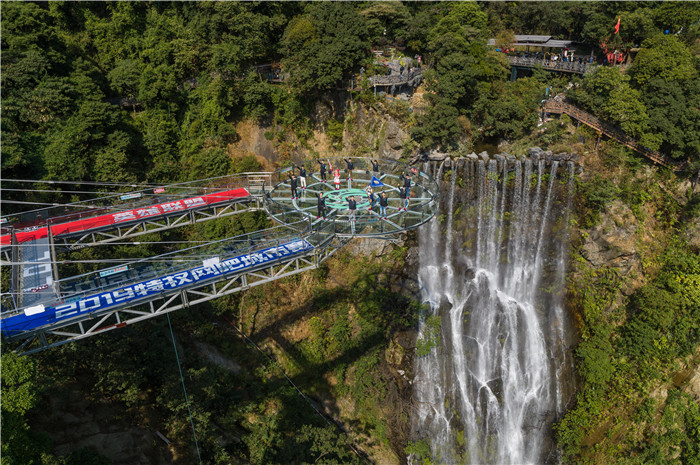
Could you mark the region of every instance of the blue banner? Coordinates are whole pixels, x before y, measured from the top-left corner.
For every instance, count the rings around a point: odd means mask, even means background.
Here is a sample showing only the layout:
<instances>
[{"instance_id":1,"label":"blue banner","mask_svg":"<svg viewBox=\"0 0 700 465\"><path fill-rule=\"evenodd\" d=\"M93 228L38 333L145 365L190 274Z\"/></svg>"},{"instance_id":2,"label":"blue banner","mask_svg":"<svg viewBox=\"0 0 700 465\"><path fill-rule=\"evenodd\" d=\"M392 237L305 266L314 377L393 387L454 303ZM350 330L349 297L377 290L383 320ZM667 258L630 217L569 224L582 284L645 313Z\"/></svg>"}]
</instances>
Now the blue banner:
<instances>
[{"instance_id":1,"label":"blue banner","mask_svg":"<svg viewBox=\"0 0 700 465\"><path fill-rule=\"evenodd\" d=\"M372 174L371 180L369 184L369 186L374 187L378 187L386 185Z\"/></svg>"},{"instance_id":2,"label":"blue banner","mask_svg":"<svg viewBox=\"0 0 700 465\"><path fill-rule=\"evenodd\" d=\"M59 305L46 307L42 310L34 308L32 311L9 317L0 321L1 329L7 336L35 329L64 320L114 307L125 307L138 301L150 301L147 297L165 293L171 294L171 290L189 287L199 282L203 282L217 277L240 272L276 260L290 257L312 249L312 245L307 240L297 240L289 243L234 257L216 263L210 262L206 265L123 287L94 295L81 297L71 301L67 300Z\"/></svg>"}]
</instances>

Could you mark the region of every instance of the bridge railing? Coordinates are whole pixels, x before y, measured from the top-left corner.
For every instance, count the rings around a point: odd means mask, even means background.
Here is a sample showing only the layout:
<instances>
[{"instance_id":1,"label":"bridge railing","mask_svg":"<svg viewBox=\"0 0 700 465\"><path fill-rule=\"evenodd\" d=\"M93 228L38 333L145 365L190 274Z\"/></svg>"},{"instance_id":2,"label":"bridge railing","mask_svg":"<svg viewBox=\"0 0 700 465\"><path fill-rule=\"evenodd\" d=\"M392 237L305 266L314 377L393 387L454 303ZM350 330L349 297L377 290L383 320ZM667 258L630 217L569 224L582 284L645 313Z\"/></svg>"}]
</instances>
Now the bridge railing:
<instances>
[{"instance_id":1,"label":"bridge railing","mask_svg":"<svg viewBox=\"0 0 700 465\"><path fill-rule=\"evenodd\" d=\"M554 71L570 72L580 74L584 74L592 70L597 64L573 61L566 61L546 59L542 59L531 57L509 56L508 58L512 66L519 66L531 68L537 66Z\"/></svg>"},{"instance_id":2,"label":"bridge railing","mask_svg":"<svg viewBox=\"0 0 700 465\"><path fill-rule=\"evenodd\" d=\"M422 68L418 68L411 71L403 71L405 73L388 75L376 75L369 78L370 83L374 86L379 86L398 85L405 84L413 80L422 78Z\"/></svg>"},{"instance_id":3,"label":"bridge railing","mask_svg":"<svg viewBox=\"0 0 700 465\"><path fill-rule=\"evenodd\" d=\"M354 222L349 222L349 211L327 208L327 219L333 224L334 233L340 235L386 236L419 226L433 216L437 207L436 197L438 190L438 184L432 177L401 162L378 160L380 170L374 173L370 158L352 157L354 168L351 185L355 189L365 190L374 175L384 181L387 185L373 188L375 196L385 192L389 201L388 214L386 221L378 216L378 202L371 212L367 207L357 209ZM288 177L294 169L290 166L277 171L273 176L273 181L277 187L265 198L265 207L271 217L282 224L305 219L315 224L321 223L316 217L317 209L317 200L316 193L299 189L294 209L287 201L290 195ZM403 175L411 173L411 197L408 210L397 215L397 209L403 206L403 200L399 198L397 186L403 186ZM319 168L317 161L312 160L301 163L307 169L307 185L320 181ZM342 187L347 186L346 164L343 158L333 158L328 160L334 168L340 167ZM332 186L333 174L327 171L327 185ZM366 198L358 199L358 204ZM332 190L324 193L331 194Z\"/></svg>"},{"instance_id":4,"label":"bridge railing","mask_svg":"<svg viewBox=\"0 0 700 465\"><path fill-rule=\"evenodd\" d=\"M191 197L228 189L243 188L250 189L251 194L258 194L267 186L271 184L271 172L252 172L211 178L156 187L150 187L132 191L119 193L79 202L29 211L5 216L8 222L4 225L22 228L49 224L58 224L108 213L130 210L159 203L165 203Z\"/></svg>"},{"instance_id":5,"label":"bridge railing","mask_svg":"<svg viewBox=\"0 0 700 465\"><path fill-rule=\"evenodd\" d=\"M567 103L554 100L549 100L545 102L544 109L545 112L558 114L565 113L581 122L626 146L642 154L656 163L674 169L679 169L679 166L666 158L664 154L645 147L636 140L630 137L622 131L573 105Z\"/></svg>"},{"instance_id":6,"label":"bridge railing","mask_svg":"<svg viewBox=\"0 0 700 465\"><path fill-rule=\"evenodd\" d=\"M304 239L315 248L328 240L327 234L313 234L307 221L298 230L285 226L278 226L248 234L241 235L156 256L129 262L58 280L54 284L54 288L61 297L57 300L44 303L48 307L76 301L89 296L120 288L205 265L207 260L222 261L232 257L249 256L258 252ZM3 318L21 313L25 308L3 311ZM53 290L46 290L53 294Z\"/></svg>"}]
</instances>

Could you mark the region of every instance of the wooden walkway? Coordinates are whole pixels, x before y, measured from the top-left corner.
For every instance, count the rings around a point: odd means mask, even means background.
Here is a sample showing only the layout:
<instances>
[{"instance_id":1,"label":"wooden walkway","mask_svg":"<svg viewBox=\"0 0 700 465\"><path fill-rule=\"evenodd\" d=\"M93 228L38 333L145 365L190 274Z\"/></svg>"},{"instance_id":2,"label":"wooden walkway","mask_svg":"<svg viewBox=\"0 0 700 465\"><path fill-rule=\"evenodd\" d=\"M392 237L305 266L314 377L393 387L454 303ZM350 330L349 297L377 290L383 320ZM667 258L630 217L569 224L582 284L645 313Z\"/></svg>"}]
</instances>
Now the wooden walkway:
<instances>
[{"instance_id":1,"label":"wooden walkway","mask_svg":"<svg viewBox=\"0 0 700 465\"><path fill-rule=\"evenodd\" d=\"M651 160L655 163L669 168L675 171L682 169L681 165L668 159L665 155L660 152L644 147L636 140L628 136L618 129L604 122L592 115L572 105L554 100L545 100L543 111L546 113L551 113L560 114L564 113L599 132L640 153Z\"/></svg>"},{"instance_id":2,"label":"wooden walkway","mask_svg":"<svg viewBox=\"0 0 700 465\"><path fill-rule=\"evenodd\" d=\"M531 68L538 66L550 71L569 73L578 74L582 75L592 70L598 64L590 64L585 62L569 61L565 61L528 57L508 56L511 67Z\"/></svg>"}]
</instances>

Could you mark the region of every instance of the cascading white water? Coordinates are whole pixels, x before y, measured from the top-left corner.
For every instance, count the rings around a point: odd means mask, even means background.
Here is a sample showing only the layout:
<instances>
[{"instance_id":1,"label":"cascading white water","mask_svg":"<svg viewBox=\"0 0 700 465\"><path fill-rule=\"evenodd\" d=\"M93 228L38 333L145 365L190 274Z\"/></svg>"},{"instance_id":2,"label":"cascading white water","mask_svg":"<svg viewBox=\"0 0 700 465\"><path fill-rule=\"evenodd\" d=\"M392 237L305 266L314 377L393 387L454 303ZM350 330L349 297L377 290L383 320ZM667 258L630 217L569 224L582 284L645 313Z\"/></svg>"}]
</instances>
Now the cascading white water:
<instances>
[{"instance_id":1,"label":"cascading white water","mask_svg":"<svg viewBox=\"0 0 700 465\"><path fill-rule=\"evenodd\" d=\"M420 321L419 338L426 338L428 315L440 318L440 344L426 355L420 354L415 363L414 397L416 405L413 421L414 437L429 442L434 463L484 463L511 464L542 463L551 449L551 423L563 409L570 392L571 359L568 350L568 331L561 297L565 272L568 213L573 184L573 164L569 162L567 171L562 177L556 160L548 166L539 160L534 174L531 160L510 162L491 160L487 163L468 161L466 166L450 161L449 189L442 200L441 220L436 218L419 231L419 281L424 299L431 311ZM444 163L435 173L438 180L443 178ZM456 180L459 176L462 188L456 191Z\"/></svg>"}]
</instances>

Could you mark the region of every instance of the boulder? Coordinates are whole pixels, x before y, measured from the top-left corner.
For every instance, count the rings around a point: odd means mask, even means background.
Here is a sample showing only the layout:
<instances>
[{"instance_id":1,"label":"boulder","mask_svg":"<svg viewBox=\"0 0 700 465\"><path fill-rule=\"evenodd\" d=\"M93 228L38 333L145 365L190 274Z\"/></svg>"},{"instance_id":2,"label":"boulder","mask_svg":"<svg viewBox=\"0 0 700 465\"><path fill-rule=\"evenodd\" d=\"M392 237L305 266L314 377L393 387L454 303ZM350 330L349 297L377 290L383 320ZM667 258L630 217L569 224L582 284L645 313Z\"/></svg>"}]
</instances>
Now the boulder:
<instances>
[{"instance_id":1,"label":"boulder","mask_svg":"<svg viewBox=\"0 0 700 465\"><path fill-rule=\"evenodd\" d=\"M479 157L478 157L476 153L473 152L469 154L465 157L471 160L478 160Z\"/></svg>"},{"instance_id":2,"label":"boulder","mask_svg":"<svg viewBox=\"0 0 700 465\"><path fill-rule=\"evenodd\" d=\"M394 244L391 242L383 239L367 238L356 238L356 239L348 243L347 248L354 255L369 257L373 255L376 257L381 257L391 252L394 248ZM394 243L399 246L403 245L404 240L404 236L399 236Z\"/></svg>"},{"instance_id":3,"label":"boulder","mask_svg":"<svg viewBox=\"0 0 700 465\"><path fill-rule=\"evenodd\" d=\"M486 162L490 161L489 160L489 156L487 152L486 151L482 151L478 156L483 160Z\"/></svg>"},{"instance_id":4,"label":"boulder","mask_svg":"<svg viewBox=\"0 0 700 465\"><path fill-rule=\"evenodd\" d=\"M449 155L450 154L444 152L440 152L436 150L432 150L428 155L428 160L431 161L444 161Z\"/></svg>"},{"instance_id":5,"label":"boulder","mask_svg":"<svg viewBox=\"0 0 700 465\"><path fill-rule=\"evenodd\" d=\"M541 153L542 153L542 149L539 147L533 147L529 149L528 150L528 155L532 157Z\"/></svg>"},{"instance_id":6,"label":"boulder","mask_svg":"<svg viewBox=\"0 0 700 465\"><path fill-rule=\"evenodd\" d=\"M686 385L683 390L685 392L694 398L696 402L700 402L700 366L696 366L692 373L690 375Z\"/></svg>"}]
</instances>

